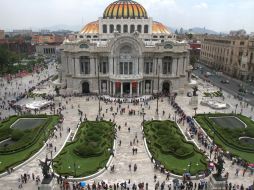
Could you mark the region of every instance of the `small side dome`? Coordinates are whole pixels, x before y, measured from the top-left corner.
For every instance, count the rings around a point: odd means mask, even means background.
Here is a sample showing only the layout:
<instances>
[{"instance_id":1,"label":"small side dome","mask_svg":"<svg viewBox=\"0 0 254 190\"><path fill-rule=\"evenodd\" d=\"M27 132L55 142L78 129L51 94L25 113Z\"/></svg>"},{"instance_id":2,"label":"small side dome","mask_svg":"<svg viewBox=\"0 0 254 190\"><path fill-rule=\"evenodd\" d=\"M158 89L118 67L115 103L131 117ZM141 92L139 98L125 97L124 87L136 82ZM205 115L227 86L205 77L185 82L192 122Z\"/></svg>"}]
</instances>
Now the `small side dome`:
<instances>
[{"instance_id":1,"label":"small side dome","mask_svg":"<svg viewBox=\"0 0 254 190\"><path fill-rule=\"evenodd\" d=\"M93 21L95 22L91 22L85 25L80 32L80 34L98 34L99 32L99 22L97 21Z\"/></svg>"},{"instance_id":2,"label":"small side dome","mask_svg":"<svg viewBox=\"0 0 254 190\"><path fill-rule=\"evenodd\" d=\"M154 21L152 27L152 33L155 34L172 34L172 33L166 26L161 23Z\"/></svg>"}]
</instances>

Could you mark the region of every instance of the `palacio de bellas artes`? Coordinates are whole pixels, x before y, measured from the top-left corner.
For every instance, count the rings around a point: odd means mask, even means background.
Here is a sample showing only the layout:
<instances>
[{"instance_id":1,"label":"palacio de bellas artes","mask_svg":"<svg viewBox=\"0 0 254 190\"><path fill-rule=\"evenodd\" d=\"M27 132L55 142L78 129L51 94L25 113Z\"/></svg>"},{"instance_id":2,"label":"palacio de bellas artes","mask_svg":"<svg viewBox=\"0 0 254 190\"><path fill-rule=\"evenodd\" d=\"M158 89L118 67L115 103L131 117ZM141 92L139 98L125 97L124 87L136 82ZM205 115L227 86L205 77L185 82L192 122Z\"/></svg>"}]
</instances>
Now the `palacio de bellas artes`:
<instances>
[{"instance_id":1,"label":"palacio de bellas artes","mask_svg":"<svg viewBox=\"0 0 254 190\"><path fill-rule=\"evenodd\" d=\"M175 38L175 34L163 24L154 20L148 14L144 7L136 2L119 0L108 5L104 11L103 15L96 21L91 22L85 25L73 41L65 40L61 48L61 59L62 65L61 72L62 82L67 94L84 93L96 93L105 94L116 97L132 97L151 94L159 92L167 93L182 92L189 81L191 69L189 62L188 46L184 43L177 42ZM100 78L98 82L98 74Z\"/></svg>"}]
</instances>

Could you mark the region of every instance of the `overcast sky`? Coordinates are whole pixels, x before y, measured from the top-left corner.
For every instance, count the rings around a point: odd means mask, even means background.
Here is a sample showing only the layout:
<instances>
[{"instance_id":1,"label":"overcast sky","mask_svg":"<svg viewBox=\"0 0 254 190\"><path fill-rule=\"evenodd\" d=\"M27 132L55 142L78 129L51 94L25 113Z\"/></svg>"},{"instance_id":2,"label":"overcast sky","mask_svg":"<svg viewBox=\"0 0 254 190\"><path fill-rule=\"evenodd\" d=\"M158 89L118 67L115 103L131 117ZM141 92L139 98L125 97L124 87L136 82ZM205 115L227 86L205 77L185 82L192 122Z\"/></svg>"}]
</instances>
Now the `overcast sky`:
<instances>
[{"instance_id":1,"label":"overcast sky","mask_svg":"<svg viewBox=\"0 0 254 190\"><path fill-rule=\"evenodd\" d=\"M254 0L136 0L144 6L148 13L148 16L153 17L154 20L159 21L170 27L179 28L204 27L221 32L226 32L230 30L242 29L243 28L249 33L254 31ZM102 16L104 10L113 0L0 0L1 5L0 18L0 29L10 30L15 29L39 29L59 25L77 26L79 27Z\"/></svg>"}]
</instances>

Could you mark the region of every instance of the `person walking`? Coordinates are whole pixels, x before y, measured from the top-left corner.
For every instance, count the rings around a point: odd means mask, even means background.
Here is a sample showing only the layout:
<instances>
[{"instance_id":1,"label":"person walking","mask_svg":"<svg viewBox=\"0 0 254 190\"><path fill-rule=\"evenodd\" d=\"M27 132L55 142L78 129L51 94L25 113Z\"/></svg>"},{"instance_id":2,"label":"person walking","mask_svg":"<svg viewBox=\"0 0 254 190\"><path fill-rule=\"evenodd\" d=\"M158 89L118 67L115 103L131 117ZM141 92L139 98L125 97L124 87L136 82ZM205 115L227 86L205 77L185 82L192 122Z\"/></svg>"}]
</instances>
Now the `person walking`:
<instances>
[{"instance_id":1,"label":"person walking","mask_svg":"<svg viewBox=\"0 0 254 190\"><path fill-rule=\"evenodd\" d=\"M138 165L134 164L134 172L136 172L137 168L137 166Z\"/></svg>"},{"instance_id":2,"label":"person walking","mask_svg":"<svg viewBox=\"0 0 254 190\"><path fill-rule=\"evenodd\" d=\"M129 171L131 171L131 164L129 164Z\"/></svg>"}]
</instances>

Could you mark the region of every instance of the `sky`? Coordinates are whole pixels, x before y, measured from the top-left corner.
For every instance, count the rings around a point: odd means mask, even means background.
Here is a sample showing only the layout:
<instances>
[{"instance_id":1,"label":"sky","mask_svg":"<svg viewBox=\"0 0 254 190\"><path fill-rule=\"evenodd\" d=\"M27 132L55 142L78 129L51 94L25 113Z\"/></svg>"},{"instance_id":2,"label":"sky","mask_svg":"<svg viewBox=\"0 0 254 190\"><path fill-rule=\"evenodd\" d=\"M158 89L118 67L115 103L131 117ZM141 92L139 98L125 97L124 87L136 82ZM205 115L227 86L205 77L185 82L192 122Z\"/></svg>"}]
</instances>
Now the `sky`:
<instances>
[{"instance_id":1,"label":"sky","mask_svg":"<svg viewBox=\"0 0 254 190\"><path fill-rule=\"evenodd\" d=\"M172 28L182 28L186 29L194 27L203 27L214 30L218 32L227 32L231 30L244 29L249 33L254 31L254 0L137 0L135 1L143 5L147 11L149 17L153 17L153 20L159 21ZM113 0L0 0L1 9L0 14L0 29L8 30L17 29L42 29L48 27L63 25L74 26L81 29L86 23L96 20L103 15L104 10Z\"/></svg>"}]
</instances>

